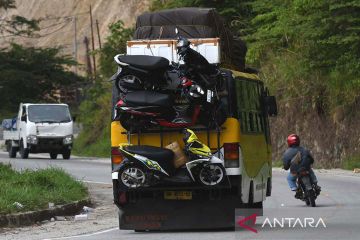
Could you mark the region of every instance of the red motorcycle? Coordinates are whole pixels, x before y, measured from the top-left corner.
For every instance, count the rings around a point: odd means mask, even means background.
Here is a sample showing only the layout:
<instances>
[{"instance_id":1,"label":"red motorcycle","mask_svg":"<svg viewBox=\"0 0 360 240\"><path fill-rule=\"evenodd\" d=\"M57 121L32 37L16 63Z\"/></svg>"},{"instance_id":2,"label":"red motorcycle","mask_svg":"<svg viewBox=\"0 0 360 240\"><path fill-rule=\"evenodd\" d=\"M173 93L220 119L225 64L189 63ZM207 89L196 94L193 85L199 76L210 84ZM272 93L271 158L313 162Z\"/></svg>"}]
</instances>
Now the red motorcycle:
<instances>
[{"instance_id":1,"label":"red motorcycle","mask_svg":"<svg viewBox=\"0 0 360 240\"><path fill-rule=\"evenodd\" d=\"M180 90L182 94L170 94L151 91L146 90L130 92L123 96L118 102L115 107L115 119L119 120L122 126L127 130L134 130L136 131L153 126L159 126L177 128L183 128L195 125L199 116L201 108L201 104L190 104L190 100L195 100L205 94L201 87L195 84L190 80L183 76ZM178 100L173 98L178 97Z\"/></svg>"}]
</instances>

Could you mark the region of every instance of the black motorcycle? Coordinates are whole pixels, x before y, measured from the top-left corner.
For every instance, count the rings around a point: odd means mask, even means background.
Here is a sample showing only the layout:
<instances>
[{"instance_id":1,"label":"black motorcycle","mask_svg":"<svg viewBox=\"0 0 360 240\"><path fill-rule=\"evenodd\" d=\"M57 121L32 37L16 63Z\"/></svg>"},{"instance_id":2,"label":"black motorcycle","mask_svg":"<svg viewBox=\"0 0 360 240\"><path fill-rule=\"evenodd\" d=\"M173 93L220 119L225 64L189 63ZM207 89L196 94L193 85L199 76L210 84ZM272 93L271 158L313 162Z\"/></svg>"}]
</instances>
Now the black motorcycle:
<instances>
[{"instance_id":1,"label":"black motorcycle","mask_svg":"<svg viewBox=\"0 0 360 240\"><path fill-rule=\"evenodd\" d=\"M114 57L115 62L119 65L118 70L113 76L110 80L114 80L117 88L121 94L125 94L129 92L141 90L146 90L159 91L167 87L168 83L166 75L167 70L171 72L175 70L170 66L170 62L166 58L154 56L140 55L123 55L119 54Z\"/></svg>"},{"instance_id":2,"label":"black motorcycle","mask_svg":"<svg viewBox=\"0 0 360 240\"><path fill-rule=\"evenodd\" d=\"M190 48L190 42L184 38L179 38L177 47L180 60L185 61L183 65L172 62L171 65L167 59L160 57L137 55L117 55L114 59L119 65L118 73L113 76L120 93L120 98L115 107L114 120L119 120L122 126L127 130L137 131L154 126L159 126L175 128L179 128L190 127L199 122L210 127L214 127L222 125L226 119L226 110L220 103L217 91L217 87L221 74L217 67L210 64L201 54ZM201 121L197 121L201 115Z\"/></svg>"},{"instance_id":3,"label":"black motorcycle","mask_svg":"<svg viewBox=\"0 0 360 240\"><path fill-rule=\"evenodd\" d=\"M298 189L296 194L295 197L305 202L307 206L316 207L316 203L315 201L317 197L320 193L320 188L318 187L312 182L309 171L305 170L307 169L301 168L303 169L298 170L297 177Z\"/></svg>"}]
</instances>

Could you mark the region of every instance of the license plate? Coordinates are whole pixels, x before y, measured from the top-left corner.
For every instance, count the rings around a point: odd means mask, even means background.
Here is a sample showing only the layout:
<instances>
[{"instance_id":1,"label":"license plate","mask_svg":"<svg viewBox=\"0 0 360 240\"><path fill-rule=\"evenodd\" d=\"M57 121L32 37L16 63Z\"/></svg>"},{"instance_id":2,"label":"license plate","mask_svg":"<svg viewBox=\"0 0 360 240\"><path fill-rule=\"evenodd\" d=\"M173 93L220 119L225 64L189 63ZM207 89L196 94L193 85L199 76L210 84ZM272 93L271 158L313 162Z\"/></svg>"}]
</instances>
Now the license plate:
<instances>
[{"instance_id":1,"label":"license plate","mask_svg":"<svg viewBox=\"0 0 360 240\"><path fill-rule=\"evenodd\" d=\"M164 199L169 200L191 200L192 198L192 192L190 191L165 191L164 194Z\"/></svg>"}]
</instances>

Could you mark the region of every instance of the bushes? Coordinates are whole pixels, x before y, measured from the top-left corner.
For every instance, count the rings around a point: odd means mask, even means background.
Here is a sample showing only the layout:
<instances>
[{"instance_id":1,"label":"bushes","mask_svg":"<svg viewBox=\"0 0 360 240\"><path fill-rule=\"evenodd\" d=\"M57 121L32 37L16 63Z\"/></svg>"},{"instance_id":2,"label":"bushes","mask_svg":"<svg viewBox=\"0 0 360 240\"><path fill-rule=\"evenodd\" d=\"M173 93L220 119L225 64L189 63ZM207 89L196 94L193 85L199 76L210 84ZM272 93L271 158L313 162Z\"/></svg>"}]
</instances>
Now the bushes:
<instances>
[{"instance_id":1,"label":"bushes","mask_svg":"<svg viewBox=\"0 0 360 240\"><path fill-rule=\"evenodd\" d=\"M110 157L110 150L111 146L110 141L111 107L111 85L108 83L99 81L86 92L86 99L81 104L79 108L79 120L83 125L83 130L75 141L74 146L74 154L99 157Z\"/></svg>"},{"instance_id":2,"label":"bushes","mask_svg":"<svg viewBox=\"0 0 360 240\"><path fill-rule=\"evenodd\" d=\"M111 83L107 81L115 72L116 68L113 58L116 54L123 53L126 51L126 42L130 37L132 33L132 28L125 28L122 20L109 25L110 34L107 38L102 50L95 53L100 55L100 69L101 75L97 77L93 86L86 90L85 99L81 104L79 108L79 120L83 125L83 130L75 141L74 148L74 153L80 155L102 157L110 157L111 146L110 139L111 109L111 97L112 87Z\"/></svg>"}]
</instances>

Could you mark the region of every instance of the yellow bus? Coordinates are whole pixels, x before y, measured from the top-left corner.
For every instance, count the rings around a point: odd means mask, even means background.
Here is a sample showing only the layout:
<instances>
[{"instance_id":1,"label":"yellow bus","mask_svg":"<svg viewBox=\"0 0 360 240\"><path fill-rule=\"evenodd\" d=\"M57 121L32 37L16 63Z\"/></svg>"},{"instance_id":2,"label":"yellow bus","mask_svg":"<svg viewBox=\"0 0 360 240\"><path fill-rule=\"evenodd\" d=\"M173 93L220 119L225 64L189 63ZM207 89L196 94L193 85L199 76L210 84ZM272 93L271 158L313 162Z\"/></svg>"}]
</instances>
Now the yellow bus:
<instances>
[{"instance_id":1,"label":"yellow bus","mask_svg":"<svg viewBox=\"0 0 360 240\"><path fill-rule=\"evenodd\" d=\"M277 114L275 97L269 96L267 90L257 74L247 73L228 70L222 70L225 74L226 94L221 100L227 110L227 119L220 129L191 128L202 142L209 145L210 149L224 161L226 171L229 181L229 187L221 188L206 188L198 186L190 187L181 187L157 188L153 187L146 190L120 191L117 177L113 178L114 203L119 207L119 229L147 230L192 229L209 229L234 227L235 209L240 208L262 208L262 203L271 193L271 181L272 171L271 148L269 122L268 118ZM118 121L112 121L111 126L112 164L113 173L118 169L123 159L118 149L120 144L125 143L157 146L162 147L176 141L183 147L182 134L178 131L168 131L164 129L160 132L128 133ZM117 100L117 88L113 86L113 107Z\"/></svg>"}]
</instances>

